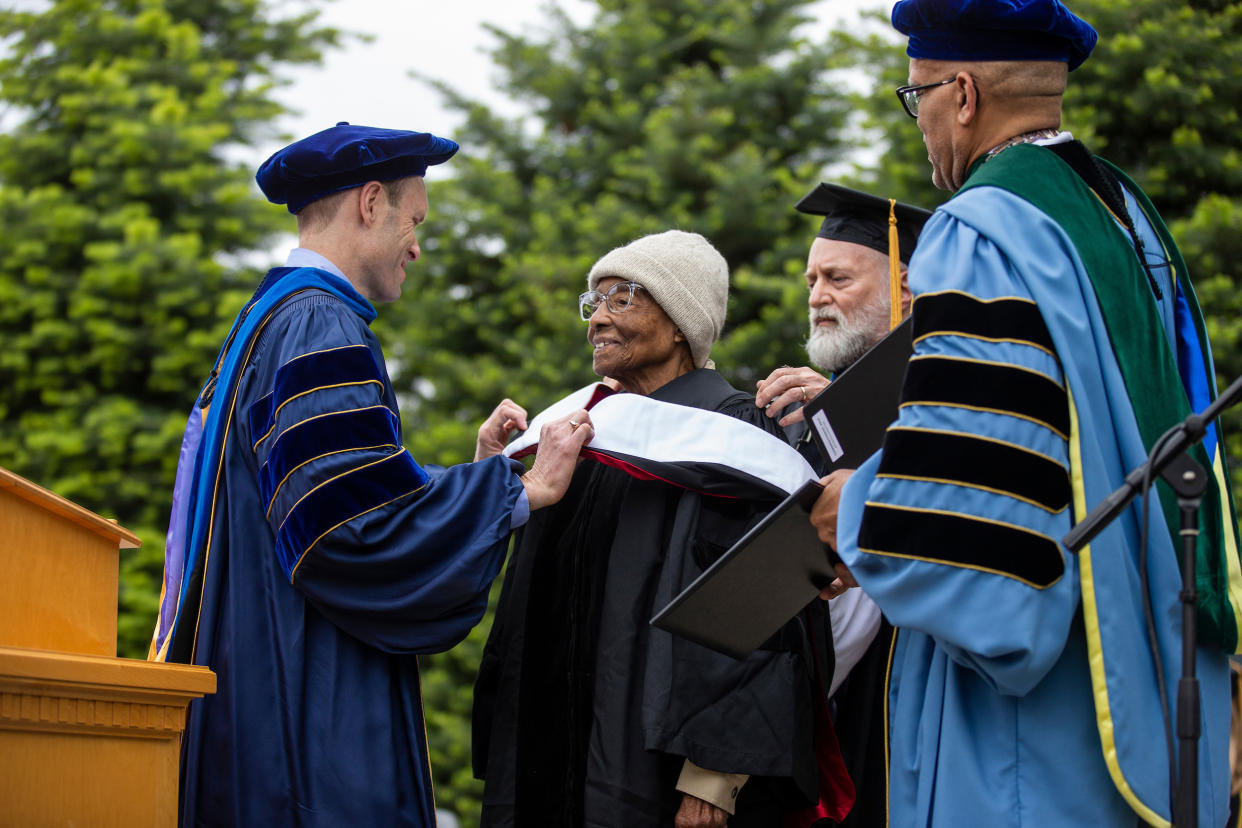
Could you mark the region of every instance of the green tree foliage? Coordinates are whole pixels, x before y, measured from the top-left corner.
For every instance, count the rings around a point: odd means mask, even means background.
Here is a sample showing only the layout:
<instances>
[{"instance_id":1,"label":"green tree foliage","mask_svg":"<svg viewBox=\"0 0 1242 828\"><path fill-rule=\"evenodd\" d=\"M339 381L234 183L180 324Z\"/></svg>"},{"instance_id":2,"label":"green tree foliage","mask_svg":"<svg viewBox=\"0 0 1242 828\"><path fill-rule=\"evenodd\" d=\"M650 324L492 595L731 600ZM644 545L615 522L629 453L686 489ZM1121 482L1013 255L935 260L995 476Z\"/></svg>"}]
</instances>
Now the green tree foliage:
<instances>
[{"instance_id":1,"label":"green tree foliage","mask_svg":"<svg viewBox=\"0 0 1242 828\"><path fill-rule=\"evenodd\" d=\"M857 89L851 96L858 128L866 137L866 151L855 155L853 171L844 177L862 189L930 209L944 202L950 194L936 189L931 182L931 169L921 134L915 121L907 116L894 93L895 89L908 83L909 60L904 51L904 41L889 23L887 11L864 12L862 21L833 33L834 60L840 65L852 67Z\"/></svg>"},{"instance_id":2,"label":"green tree foliage","mask_svg":"<svg viewBox=\"0 0 1242 828\"><path fill-rule=\"evenodd\" d=\"M802 312L794 314L783 351L745 335L789 285L790 268L800 270L813 223L791 211L792 204L840 154L846 102L822 84L828 51L798 36L800 13L810 0L629 2L602 0L595 21L580 28L558 9L548 9L546 31L531 36L492 29L499 43L492 52L505 93L529 107L533 117L513 123L437 84L467 120L456 136L464 149L451 163L453 180L429 180L431 208L425 259L411 271L406 300L386 311L381 322L395 363L394 380L403 390L411 450L420 458L459 459L470 450L477 421L506 394L534 410L592 379L585 331L574 305L590 265L607 250L644 234L674 227L704 233L726 256L736 278L729 316L730 342L715 355L725 373L745 378L782 355L796 359Z\"/></svg>"},{"instance_id":3,"label":"green tree foliage","mask_svg":"<svg viewBox=\"0 0 1242 828\"><path fill-rule=\"evenodd\" d=\"M824 43L813 42L802 25L810 0L600 0L594 20L580 27L556 7L547 10L543 29L530 34L491 29L498 42L492 52L503 90L532 114L512 122L438 84L446 99L467 117L456 136L464 148L451 162L452 180L432 176L424 258L411 271L404 300L384 311L378 324L402 398L409 448L422 461L454 462L470 455L478 422L502 397L511 396L534 413L558 397L595 379L576 302L591 264L609 250L644 234L676 227L705 234L730 262L733 280L726 339L712 354L726 375L745 388L779 364L803 360L806 312L801 273L816 223L791 207L844 152L841 134L849 118L844 94L824 81L832 58ZM431 661L424 690L439 802L473 821L480 785L470 780L468 740L469 693L487 624L458 649Z\"/></svg>"},{"instance_id":4,"label":"green tree foliage","mask_svg":"<svg viewBox=\"0 0 1242 828\"><path fill-rule=\"evenodd\" d=\"M1070 7L1098 30L1100 38L1090 59L1070 75L1062 123L1095 152L1124 168L1152 197L1183 252L1212 337L1221 389L1242 372L1242 247L1236 228L1242 211L1242 151L1238 145L1242 76L1236 69L1242 57L1242 3L1211 0L1071 0ZM840 36L841 51L874 80L856 99L868 127L887 147L876 165L858 171L859 180L881 192L931 207L948 197L930 186L930 169L917 125L903 113L891 90L906 82L908 63L896 34L889 30ZM1242 481L1242 416L1235 410L1226 419L1235 480Z\"/></svg>"},{"instance_id":5,"label":"green tree foliage","mask_svg":"<svg viewBox=\"0 0 1242 828\"><path fill-rule=\"evenodd\" d=\"M1164 1L1154 0L1088 0L1073 7L1099 28L1101 38L1091 59L1072 75L1066 101L1066 122L1099 154L1120 165L1145 188L1166 220L1185 257L1190 276L1203 307L1216 358L1218 381L1222 389L1242 373L1242 246L1237 231L1242 205L1242 151L1237 144L1242 102L1242 78L1236 69L1242 57L1242 3L1219 0ZM1242 412L1228 413L1226 423L1235 481L1242 482Z\"/></svg>"},{"instance_id":6,"label":"green tree foliage","mask_svg":"<svg viewBox=\"0 0 1242 828\"><path fill-rule=\"evenodd\" d=\"M430 174L431 219L424 235L425 258L411 270L404 300L383 311L377 325L402 402L409 448L423 462L455 463L470 456L476 425L503 395L533 411L594 378L574 301L590 265L607 250L645 233L676 227L706 234L728 258L734 279L727 330L713 357L739 388L780 364L804 362L805 290L799 278L815 221L792 212L794 201L843 160L856 157L855 184L931 208L948 196L933 189L921 136L891 92L906 81L907 59L882 14L818 43L800 26L813 0L599 0L595 17L581 27L553 6L533 33L493 30L499 87L530 114L511 121L437 83L436 88L465 116L459 157ZM121 652L141 656L151 627L172 478L184 416L233 314L258 280L237 258L289 221L253 193L250 165L232 161L281 110L271 97L278 67L312 62L340 36L267 0L50 0L36 12L0 11L0 305L0 463L139 531L146 549L123 560ZM1147 187L1182 245L1208 317L1223 381L1242 372L1242 324L1238 298L1242 177L1236 144L1242 2L1207 0L1071 0L1102 34L1094 57L1072 75L1064 124ZM469 772L469 692L487 624L450 653L427 660L423 686L439 802L474 823L480 788Z\"/></svg>"},{"instance_id":7,"label":"green tree foliage","mask_svg":"<svg viewBox=\"0 0 1242 828\"><path fill-rule=\"evenodd\" d=\"M123 556L120 651L127 656L145 656L157 602L170 495L184 420L233 315L257 282L256 274L229 257L253 248L282 224L279 213L254 193L249 166L229 160L229 149L250 143L282 109L271 97L278 65L312 62L339 38L336 31L313 26L317 12L277 16L264 0L54 0L37 11L0 10L0 100L7 120L0 144L0 327L0 460L6 467L102 514L116 517L143 537L144 549Z\"/></svg>"}]
</instances>

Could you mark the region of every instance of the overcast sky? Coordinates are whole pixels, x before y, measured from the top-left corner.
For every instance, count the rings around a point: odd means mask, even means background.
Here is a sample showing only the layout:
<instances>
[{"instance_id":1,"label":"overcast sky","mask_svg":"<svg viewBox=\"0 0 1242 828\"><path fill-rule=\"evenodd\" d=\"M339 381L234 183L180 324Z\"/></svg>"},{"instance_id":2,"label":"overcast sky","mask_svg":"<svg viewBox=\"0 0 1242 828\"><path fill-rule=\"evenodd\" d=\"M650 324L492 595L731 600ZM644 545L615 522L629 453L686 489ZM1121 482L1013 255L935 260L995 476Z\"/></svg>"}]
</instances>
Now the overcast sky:
<instances>
[{"instance_id":1,"label":"overcast sky","mask_svg":"<svg viewBox=\"0 0 1242 828\"><path fill-rule=\"evenodd\" d=\"M495 40L481 27L488 22L509 31L524 32L547 27L546 0L330 0L298 3L296 10L319 8L323 24L373 36L366 44L350 38L343 48L327 51L323 65L286 67L282 76L291 83L276 93L277 98L294 112L279 119L269 140L254 148L240 148L241 159L256 166L286 142L275 136L280 133L299 138L341 122L436 132L451 137L460 117L441 107L438 93L408 75L411 69L448 81L457 90L509 116L520 114L523 107L494 89L495 68L485 51ZM819 40L832 28L856 24L862 11L891 7L892 0L816 0L805 10L813 19L810 35ZM559 5L581 24L589 21L596 4L590 0L558 0ZM46 7L50 0L0 0L11 9L36 11ZM0 112L0 129L8 128L14 113Z\"/></svg>"},{"instance_id":2,"label":"overcast sky","mask_svg":"<svg viewBox=\"0 0 1242 828\"><path fill-rule=\"evenodd\" d=\"M277 97L298 113L281 119L278 130L300 138L343 120L351 123L435 132L451 137L459 118L441 107L437 93L407 75L411 68L450 81L455 88L511 116L520 113L522 108L492 88L496 70L483 50L494 41L481 27L485 21L518 33L545 25L544 0L458 0L454 3L426 0L335 0L322 6L324 23L344 29L372 34L376 38L369 44L351 43L347 48L330 52L322 67L297 67L288 77L294 82ZM855 23L861 10L887 7L891 0L819 0L809 8L816 21L813 34L820 36L831 27ZM596 4L582 0L561 0L561 4L577 22L587 22ZM255 149L254 166L283 144L275 141Z\"/></svg>"},{"instance_id":3,"label":"overcast sky","mask_svg":"<svg viewBox=\"0 0 1242 828\"><path fill-rule=\"evenodd\" d=\"M492 84L497 72L485 50L495 41L482 27L487 22L516 33L547 28L546 0L314 0L296 4L292 12L318 8L324 25L373 36L367 44L350 37L342 48L327 51L323 65L285 67L282 75L290 84L276 92L277 99L293 111L275 123L268 139L253 147L237 147L227 155L255 167L287 142L278 136L303 137L342 121L365 125L414 129L452 136L460 116L441 107L439 95L424 83L408 76L412 69L446 81L469 98L481 100L508 117L523 113L521 103L506 99ZM814 20L808 34L818 40L833 28L857 24L862 10L889 9L893 0L816 0L805 10ZM557 0L576 22L587 23L597 6L590 0ZM50 0L0 0L11 9L36 11L46 7ZM10 129L17 114L0 109L0 129Z\"/></svg>"}]
</instances>

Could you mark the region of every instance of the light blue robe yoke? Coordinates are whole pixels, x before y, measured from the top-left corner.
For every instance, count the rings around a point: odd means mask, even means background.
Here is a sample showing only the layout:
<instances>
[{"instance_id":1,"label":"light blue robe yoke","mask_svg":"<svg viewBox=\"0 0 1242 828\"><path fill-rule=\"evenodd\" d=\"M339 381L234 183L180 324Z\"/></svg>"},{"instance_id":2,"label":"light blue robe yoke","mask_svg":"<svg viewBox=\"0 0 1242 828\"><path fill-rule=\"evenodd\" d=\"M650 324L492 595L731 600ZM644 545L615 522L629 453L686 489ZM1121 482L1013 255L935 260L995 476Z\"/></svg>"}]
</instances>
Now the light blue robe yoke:
<instances>
[{"instance_id":1,"label":"light blue robe yoke","mask_svg":"<svg viewBox=\"0 0 1242 828\"><path fill-rule=\"evenodd\" d=\"M1078 426L1076 434L1061 436L1045 425L1010 415L947 405L904 405L894 427L941 430L993 438L1037 452L1072 471L1076 505L1056 513L1003 493L938 481L877 477L879 452L847 482L840 506L839 552L863 588L901 631L893 654L888 713L890 732L890 824L897 826L1134 826L1134 805L1155 824L1169 819L1168 766L1153 663L1142 614L1137 559L1141 513L1138 500L1091 544L1088 563L1059 546L1066 570L1043 589L1000 571L859 550L858 539L866 502L960 513L1010 524L1059 540L1079 517L1116 488L1147 457L1091 283L1069 237L1050 217L1004 189L982 186L962 193L939 209L927 224L909 267L914 295L957 291L984 301L1007 297L1035 301L1062 360L1030 344L935 334L916 343L914 358L935 355L1005 364L1035 371L1068 387ZM1200 743L1200 818L1203 825L1223 825L1228 791L1229 694L1226 659L1218 649L1198 648L1204 731ZM1180 668L1179 568L1158 502L1152 495L1149 573L1171 704ZM1096 574L1092 582L1109 693L1099 728L1088 656L1081 569L1089 563ZM1159 313L1168 333L1173 323L1173 294L1166 267ZM1071 439L1078 436L1082 465L1071 469ZM1142 232L1148 250L1162 249L1149 225ZM1128 192L1130 213L1141 226L1148 224Z\"/></svg>"}]
</instances>

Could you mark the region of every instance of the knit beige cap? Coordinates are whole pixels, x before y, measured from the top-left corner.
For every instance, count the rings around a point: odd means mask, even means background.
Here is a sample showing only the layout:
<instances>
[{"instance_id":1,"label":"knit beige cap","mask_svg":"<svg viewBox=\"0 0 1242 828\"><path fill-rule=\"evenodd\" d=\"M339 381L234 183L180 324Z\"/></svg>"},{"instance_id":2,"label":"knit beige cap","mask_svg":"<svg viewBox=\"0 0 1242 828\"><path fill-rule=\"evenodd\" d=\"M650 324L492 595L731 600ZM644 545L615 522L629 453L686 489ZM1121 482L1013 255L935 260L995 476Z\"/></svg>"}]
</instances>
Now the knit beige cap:
<instances>
[{"instance_id":1,"label":"knit beige cap","mask_svg":"<svg viewBox=\"0 0 1242 828\"><path fill-rule=\"evenodd\" d=\"M728 264L721 254L702 235L676 230L669 231L640 238L603 256L592 268L588 276L588 287L594 290L602 278L617 277L639 283L672 320L687 339L696 369L705 367L712 346L722 333L726 313L729 282Z\"/></svg>"}]
</instances>

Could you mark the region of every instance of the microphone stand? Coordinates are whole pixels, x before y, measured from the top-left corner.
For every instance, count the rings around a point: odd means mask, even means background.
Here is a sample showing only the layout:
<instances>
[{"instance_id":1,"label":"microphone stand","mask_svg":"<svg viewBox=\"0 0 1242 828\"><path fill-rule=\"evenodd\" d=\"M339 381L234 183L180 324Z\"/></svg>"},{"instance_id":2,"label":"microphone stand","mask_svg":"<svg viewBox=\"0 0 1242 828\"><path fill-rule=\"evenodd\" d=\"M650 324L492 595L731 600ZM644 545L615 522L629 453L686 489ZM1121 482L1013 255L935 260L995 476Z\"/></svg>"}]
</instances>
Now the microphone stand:
<instances>
[{"instance_id":1,"label":"microphone stand","mask_svg":"<svg viewBox=\"0 0 1242 828\"><path fill-rule=\"evenodd\" d=\"M1196 546L1199 532L1197 514L1207 483L1206 471L1185 452L1204 437L1208 425L1242 397L1242 376L1199 414L1193 414L1161 436L1149 460L1128 474L1123 485L1114 491L1063 537L1063 544L1075 554L1119 515L1144 488L1144 483L1159 474L1167 481L1177 496L1181 518L1180 533L1182 540L1182 589L1179 595L1182 606L1182 674L1178 684L1177 721L1179 768L1174 814L1177 828L1198 828L1198 764L1197 743L1200 736L1200 695L1196 672L1195 644L1197 635Z\"/></svg>"}]
</instances>

